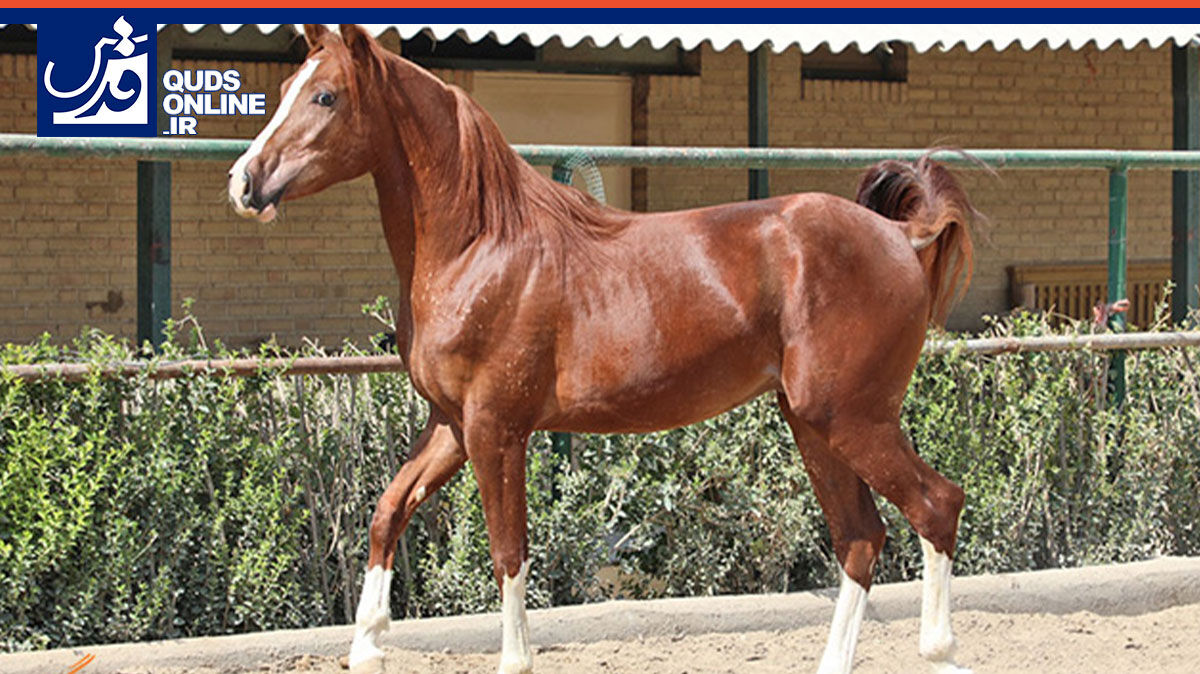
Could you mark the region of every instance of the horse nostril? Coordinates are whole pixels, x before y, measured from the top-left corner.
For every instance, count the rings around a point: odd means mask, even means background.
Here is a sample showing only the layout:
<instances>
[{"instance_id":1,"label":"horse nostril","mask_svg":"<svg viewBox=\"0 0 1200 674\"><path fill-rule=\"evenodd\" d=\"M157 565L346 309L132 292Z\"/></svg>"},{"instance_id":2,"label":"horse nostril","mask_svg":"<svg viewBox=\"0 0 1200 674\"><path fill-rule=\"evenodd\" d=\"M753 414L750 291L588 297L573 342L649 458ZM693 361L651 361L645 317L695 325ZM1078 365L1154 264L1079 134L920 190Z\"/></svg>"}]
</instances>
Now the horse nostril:
<instances>
[{"instance_id":1,"label":"horse nostril","mask_svg":"<svg viewBox=\"0 0 1200 674\"><path fill-rule=\"evenodd\" d=\"M250 204L252 190L251 177L248 171L244 171L242 175L243 181L243 192L240 197L241 206L248 208Z\"/></svg>"}]
</instances>

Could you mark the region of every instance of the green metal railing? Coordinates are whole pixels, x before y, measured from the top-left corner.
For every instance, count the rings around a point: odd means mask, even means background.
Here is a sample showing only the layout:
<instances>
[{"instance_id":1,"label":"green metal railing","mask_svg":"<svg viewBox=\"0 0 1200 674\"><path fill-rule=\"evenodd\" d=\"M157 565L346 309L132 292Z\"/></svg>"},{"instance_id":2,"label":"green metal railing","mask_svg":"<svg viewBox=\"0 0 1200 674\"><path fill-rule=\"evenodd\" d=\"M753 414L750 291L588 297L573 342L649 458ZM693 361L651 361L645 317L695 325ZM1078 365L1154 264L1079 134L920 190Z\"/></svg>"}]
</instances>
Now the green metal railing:
<instances>
[{"instance_id":1,"label":"green metal railing","mask_svg":"<svg viewBox=\"0 0 1200 674\"><path fill-rule=\"evenodd\" d=\"M704 147L635 147L543 145L514 145L514 149L531 164L555 166L557 179L569 181L572 166L584 155L597 165L658 166L759 169L860 169L885 159L915 160L927 153L923 149L734 148ZM1082 169L1107 170L1109 177L1108 297L1113 301L1126 295L1128 171L1135 169L1165 169L1190 172L1200 169L1200 151L986 149L969 151L974 160L950 151L939 151L933 156L943 164L978 168L977 159L996 169ZM125 158L146 161L189 160L233 160L249 146L249 140L213 139L106 139L40 138L30 135L0 134L0 156L14 154L59 157ZM1111 387L1119 400L1125 388L1121 357L1114 357ZM168 180L139 181L139 188L167 190L170 184ZM164 195L139 195L139 203L161 203ZM1125 324L1119 313L1112 318L1111 328L1119 331ZM162 298L164 289L156 287L153 295ZM1192 293L1192 288L1180 288L1179 292Z\"/></svg>"},{"instance_id":2,"label":"green metal railing","mask_svg":"<svg viewBox=\"0 0 1200 674\"><path fill-rule=\"evenodd\" d=\"M531 164L550 166L584 154L598 165L655 166L688 166L718 168L809 169L844 169L863 168L883 159L915 160L927 153L925 149L741 148L713 147L645 147L515 144L514 149ZM160 161L169 160L233 160L249 146L250 140L230 139L122 139L42 138L25 134L0 134L0 155L21 154L42 156L120 158ZM1071 149L1055 150L1029 149L981 149L967 151L974 157L998 169L1152 169L1200 170L1200 151ZM935 153L936 160L950 165L977 166L975 162L951 151Z\"/></svg>"}]
</instances>

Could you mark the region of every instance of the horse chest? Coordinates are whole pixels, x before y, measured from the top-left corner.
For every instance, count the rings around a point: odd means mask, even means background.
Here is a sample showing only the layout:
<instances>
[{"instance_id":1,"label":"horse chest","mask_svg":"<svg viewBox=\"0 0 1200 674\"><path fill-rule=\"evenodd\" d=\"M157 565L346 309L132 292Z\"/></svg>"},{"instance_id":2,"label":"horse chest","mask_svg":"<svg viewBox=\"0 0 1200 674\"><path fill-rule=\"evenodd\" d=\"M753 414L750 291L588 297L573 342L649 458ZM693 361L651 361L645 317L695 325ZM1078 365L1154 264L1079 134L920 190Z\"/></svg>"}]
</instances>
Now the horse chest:
<instances>
[{"instance_id":1,"label":"horse chest","mask_svg":"<svg viewBox=\"0 0 1200 674\"><path fill-rule=\"evenodd\" d=\"M461 408L467 398L515 400L526 406L537 406L544 371L553 366L554 321L546 313L545 292L537 292L542 286L528 282L528 270L515 269L503 275L461 273L428 289L415 304L410 369L414 384L432 402L445 406L447 412Z\"/></svg>"}]
</instances>

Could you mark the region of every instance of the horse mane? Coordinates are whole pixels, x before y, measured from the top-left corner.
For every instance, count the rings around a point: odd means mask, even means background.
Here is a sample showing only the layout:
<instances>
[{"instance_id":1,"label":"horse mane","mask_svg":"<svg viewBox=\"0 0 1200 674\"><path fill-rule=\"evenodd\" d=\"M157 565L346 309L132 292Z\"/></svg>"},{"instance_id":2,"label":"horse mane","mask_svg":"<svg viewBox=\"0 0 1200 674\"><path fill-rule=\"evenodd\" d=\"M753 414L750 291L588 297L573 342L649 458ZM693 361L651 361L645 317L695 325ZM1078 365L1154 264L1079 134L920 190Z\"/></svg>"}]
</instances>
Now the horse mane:
<instances>
[{"instance_id":1,"label":"horse mane","mask_svg":"<svg viewBox=\"0 0 1200 674\"><path fill-rule=\"evenodd\" d=\"M524 161L510 146L490 115L460 88L446 84L430 72L368 40L358 46L365 48L365 73L336 34L327 33L309 50L309 59L321 52L330 53L342 70L350 104L357 109L365 96L399 87L412 105L431 100L448 108L445 114L454 116L457 139L457 156L439 157L439 169L448 190L455 190L459 210L454 215L455 231L444 233L451 238L447 243L457 251L465 250L472 242L484 237L507 244L530 235L581 245L617 234L629 218L578 190L550 180Z\"/></svg>"},{"instance_id":2,"label":"horse mane","mask_svg":"<svg viewBox=\"0 0 1200 674\"><path fill-rule=\"evenodd\" d=\"M457 86L446 86L454 97L459 131L458 160L463 166L460 189L466 202L474 207L462 229L460 243L463 248L478 237L488 237L501 241L512 241L530 232L578 244L610 237L622 230L627 221L617 210L600 203L586 193L551 180L538 172L513 150L489 114Z\"/></svg>"}]
</instances>

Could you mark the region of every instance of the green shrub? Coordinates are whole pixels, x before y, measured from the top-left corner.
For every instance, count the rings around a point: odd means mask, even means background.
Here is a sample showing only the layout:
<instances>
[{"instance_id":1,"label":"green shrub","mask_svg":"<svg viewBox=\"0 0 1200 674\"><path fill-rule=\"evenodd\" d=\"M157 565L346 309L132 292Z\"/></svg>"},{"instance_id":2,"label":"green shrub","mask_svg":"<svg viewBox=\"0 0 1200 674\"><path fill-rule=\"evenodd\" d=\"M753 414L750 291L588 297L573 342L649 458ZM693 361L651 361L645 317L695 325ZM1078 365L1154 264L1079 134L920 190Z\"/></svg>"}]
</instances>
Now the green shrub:
<instances>
[{"instance_id":1,"label":"green shrub","mask_svg":"<svg viewBox=\"0 0 1200 674\"><path fill-rule=\"evenodd\" d=\"M265 371L247 379L192 377L171 381L90 377L81 383L27 382L0 374L0 650L20 650L89 643L214 634L348 622L354 614L373 504L403 460L428 411L401 374L294 378ZM1140 559L1161 554L1200 554L1200 406L1199 349L1132 352L1127 355L1129 398L1118 410L1106 405L1107 355L1083 352L982 357L962 353L922 358L905 405L904 422L920 454L968 491L957 560L960 574ZM556 455L542 433L530 445L531 606L584 602L606 595L596 570L615 565L623 571L621 593L636 597L796 590L829 584L838 578L828 534L786 427L769 396L688 429L638 436L579 436L569 457ZM420 510L401 543L393 590L394 616L426 616L490 610L498 605L477 491L470 469L462 471ZM4 365L69 360L97 364L134 358L129 347L96 332L66 344L6 345L0 352ZM891 538L876 577L891 580L916 577L921 562L913 534L893 507L882 505ZM208 347L199 328L186 320L159 359L228 356L219 344ZM1044 334L1051 330L1041 319L1022 317L993 325L992 334Z\"/></svg>"}]
</instances>

